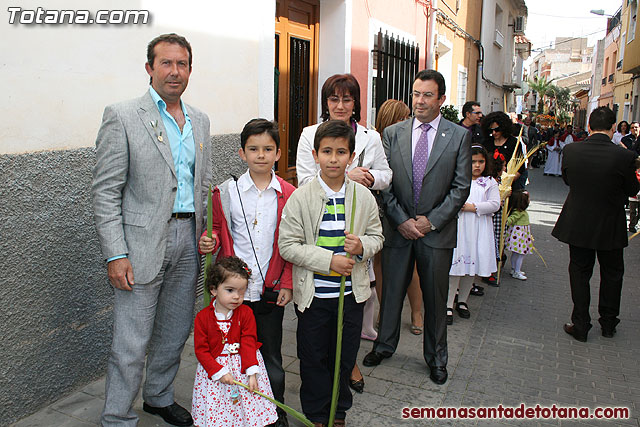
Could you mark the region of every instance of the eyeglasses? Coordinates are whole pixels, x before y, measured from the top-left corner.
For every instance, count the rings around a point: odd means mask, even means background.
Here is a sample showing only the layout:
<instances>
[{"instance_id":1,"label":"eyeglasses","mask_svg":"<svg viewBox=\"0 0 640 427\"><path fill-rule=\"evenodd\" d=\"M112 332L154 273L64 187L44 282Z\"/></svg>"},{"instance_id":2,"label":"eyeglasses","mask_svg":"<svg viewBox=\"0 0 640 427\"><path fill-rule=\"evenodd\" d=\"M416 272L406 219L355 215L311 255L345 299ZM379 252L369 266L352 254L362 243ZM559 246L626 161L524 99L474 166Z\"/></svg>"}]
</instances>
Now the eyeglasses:
<instances>
[{"instance_id":1,"label":"eyeglasses","mask_svg":"<svg viewBox=\"0 0 640 427\"><path fill-rule=\"evenodd\" d=\"M496 127L494 128L489 128L489 129L491 133L496 132L500 132L501 130L501 128L500 127Z\"/></svg>"},{"instance_id":2,"label":"eyeglasses","mask_svg":"<svg viewBox=\"0 0 640 427\"><path fill-rule=\"evenodd\" d=\"M480 115L484 114L482 112L482 111L474 111L470 113Z\"/></svg>"},{"instance_id":3,"label":"eyeglasses","mask_svg":"<svg viewBox=\"0 0 640 427\"><path fill-rule=\"evenodd\" d=\"M413 98L419 99L423 97L427 99L430 99L436 96L436 94L432 92L425 92L413 91L412 94Z\"/></svg>"},{"instance_id":4,"label":"eyeglasses","mask_svg":"<svg viewBox=\"0 0 640 427\"><path fill-rule=\"evenodd\" d=\"M332 103L338 104L341 100L343 104L349 104L354 102L354 98L349 96L345 96L341 97L334 95L328 97L328 101Z\"/></svg>"}]
</instances>

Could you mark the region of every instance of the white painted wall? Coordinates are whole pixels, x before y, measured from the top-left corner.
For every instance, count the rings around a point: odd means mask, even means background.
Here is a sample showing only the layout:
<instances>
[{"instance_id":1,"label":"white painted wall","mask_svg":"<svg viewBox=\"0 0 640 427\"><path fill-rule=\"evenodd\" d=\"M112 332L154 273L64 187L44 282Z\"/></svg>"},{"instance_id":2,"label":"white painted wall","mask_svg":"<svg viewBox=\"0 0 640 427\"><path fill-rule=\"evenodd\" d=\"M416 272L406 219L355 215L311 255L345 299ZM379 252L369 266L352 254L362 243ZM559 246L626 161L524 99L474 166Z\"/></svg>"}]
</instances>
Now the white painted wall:
<instances>
[{"instance_id":1,"label":"white painted wall","mask_svg":"<svg viewBox=\"0 0 640 427\"><path fill-rule=\"evenodd\" d=\"M319 116L314 119L318 121L322 112L321 99L321 89L326 79L335 74L349 73L351 69L352 19L352 0L322 0L320 4L319 50L318 55L319 59L318 82L318 104L317 111Z\"/></svg>"},{"instance_id":2,"label":"white painted wall","mask_svg":"<svg viewBox=\"0 0 640 427\"><path fill-rule=\"evenodd\" d=\"M0 37L3 41L1 64L5 101L0 108L3 123L0 127L0 154L93 146L104 107L109 104L142 95L148 87L148 76L144 69L147 43L159 34L175 32L186 37L193 47L193 71L183 99L207 113L210 117L212 134L238 133L248 120L255 117L273 118L273 70L275 17L275 0L208 1L204 0L184 0L178 3L165 0L126 1L122 0L52 0L44 3L31 0L21 0L17 5L24 9L36 9L39 5L51 9L82 10L146 9L150 11L152 21L146 25L33 25L8 24L8 12L0 26Z\"/></svg>"}]
</instances>

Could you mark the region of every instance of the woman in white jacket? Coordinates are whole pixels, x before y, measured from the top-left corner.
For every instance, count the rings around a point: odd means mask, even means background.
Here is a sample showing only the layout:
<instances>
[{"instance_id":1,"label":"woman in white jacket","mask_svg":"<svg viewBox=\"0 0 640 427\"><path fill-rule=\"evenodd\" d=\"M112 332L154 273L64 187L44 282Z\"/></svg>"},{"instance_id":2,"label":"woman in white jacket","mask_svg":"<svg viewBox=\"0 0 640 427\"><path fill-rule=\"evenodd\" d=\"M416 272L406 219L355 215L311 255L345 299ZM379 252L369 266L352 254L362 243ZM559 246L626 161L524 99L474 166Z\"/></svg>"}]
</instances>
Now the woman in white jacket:
<instances>
[{"instance_id":1,"label":"woman in white jacket","mask_svg":"<svg viewBox=\"0 0 640 427\"><path fill-rule=\"evenodd\" d=\"M360 87L354 76L350 74L337 74L328 78L323 85L321 93L322 100L322 111L321 118L323 122L329 120L341 120L352 126L355 133L355 157L353 163L347 167L347 174L350 179L357 182L374 191L386 189L391 182L392 172L388 165L379 133L372 129L368 129L358 123L361 118ZM315 134L320 123L304 128L298 143L296 159L296 169L298 186L302 186L313 179L317 175L319 168L312 155ZM373 314L376 293L372 291L372 295L365 305L363 328L361 337L370 340L375 340L377 334L373 326ZM364 379L356 363L351 375L350 384L351 388L362 394L364 387ZM375 278L371 262L368 269L371 282L375 284Z\"/></svg>"},{"instance_id":2,"label":"woman in white jacket","mask_svg":"<svg viewBox=\"0 0 640 427\"><path fill-rule=\"evenodd\" d=\"M380 136L375 130L369 129L359 124L360 118L360 87L354 76L350 74L338 74L330 77L326 80L322 88L322 121L333 120L342 120L353 127L356 137L355 158L353 162L347 169L349 178L373 190L383 190L391 183L392 172L388 165L384 152ZM315 133L319 124L303 128L298 144L296 159L296 170L299 187L310 181L317 173L319 169L313 158L312 152Z\"/></svg>"}]
</instances>

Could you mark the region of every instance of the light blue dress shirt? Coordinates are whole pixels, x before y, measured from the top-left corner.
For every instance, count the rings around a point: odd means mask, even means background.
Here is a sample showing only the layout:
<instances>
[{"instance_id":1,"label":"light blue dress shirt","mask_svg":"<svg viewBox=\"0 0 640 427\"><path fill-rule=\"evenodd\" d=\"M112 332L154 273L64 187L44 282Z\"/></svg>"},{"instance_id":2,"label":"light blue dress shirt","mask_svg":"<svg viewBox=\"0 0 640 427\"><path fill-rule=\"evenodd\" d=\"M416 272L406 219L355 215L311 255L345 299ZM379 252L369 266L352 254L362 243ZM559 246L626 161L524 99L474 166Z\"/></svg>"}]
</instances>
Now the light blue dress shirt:
<instances>
[{"instance_id":1,"label":"light blue dress shirt","mask_svg":"<svg viewBox=\"0 0 640 427\"><path fill-rule=\"evenodd\" d=\"M195 212L194 199L195 150L195 143L190 118L181 100L181 106L186 122L181 132L176 120L166 111L166 104L160 97L151 85L149 89L152 98L158 107L167 135L170 146L178 183L176 196L173 208L173 212Z\"/></svg>"}]
</instances>

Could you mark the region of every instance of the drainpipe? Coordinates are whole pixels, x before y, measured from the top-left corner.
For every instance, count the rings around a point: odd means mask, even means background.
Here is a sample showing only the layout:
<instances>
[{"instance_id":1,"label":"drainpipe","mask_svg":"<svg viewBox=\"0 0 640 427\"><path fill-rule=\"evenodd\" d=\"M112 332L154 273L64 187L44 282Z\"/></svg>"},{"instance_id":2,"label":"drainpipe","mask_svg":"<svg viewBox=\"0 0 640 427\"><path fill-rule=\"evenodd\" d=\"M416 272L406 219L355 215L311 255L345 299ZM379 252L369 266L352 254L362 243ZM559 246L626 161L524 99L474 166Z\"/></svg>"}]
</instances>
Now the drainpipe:
<instances>
[{"instance_id":1,"label":"drainpipe","mask_svg":"<svg viewBox=\"0 0 640 427\"><path fill-rule=\"evenodd\" d=\"M428 55L426 55L426 69L435 69L435 50L436 28L436 22L437 0L431 0L431 6L429 10L429 22L427 42L428 43L427 50Z\"/></svg>"}]
</instances>

